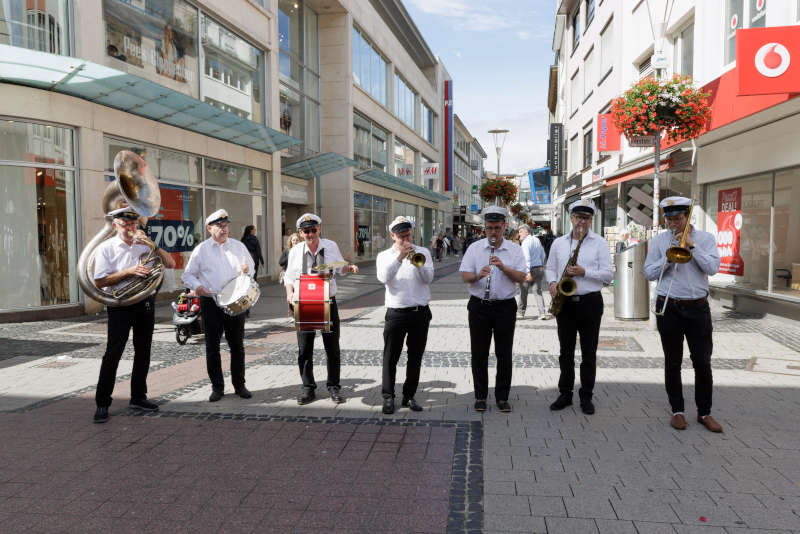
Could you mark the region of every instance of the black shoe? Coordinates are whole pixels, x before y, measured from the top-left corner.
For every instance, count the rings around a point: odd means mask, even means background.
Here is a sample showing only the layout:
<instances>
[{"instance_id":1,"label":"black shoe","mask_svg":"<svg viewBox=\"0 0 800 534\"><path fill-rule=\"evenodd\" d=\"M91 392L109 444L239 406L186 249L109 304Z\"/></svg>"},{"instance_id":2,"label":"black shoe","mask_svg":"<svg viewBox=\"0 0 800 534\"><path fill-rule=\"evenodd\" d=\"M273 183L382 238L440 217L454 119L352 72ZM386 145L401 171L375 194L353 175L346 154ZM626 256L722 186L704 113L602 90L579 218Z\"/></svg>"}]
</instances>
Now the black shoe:
<instances>
[{"instance_id":1,"label":"black shoe","mask_svg":"<svg viewBox=\"0 0 800 534\"><path fill-rule=\"evenodd\" d=\"M235 389L235 393L240 397L244 399L248 399L252 398L252 394L245 386L241 386L241 387Z\"/></svg>"},{"instance_id":2,"label":"black shoe","mask_svg":"<svg viewBox=\"0 0 800 534\"><path fill-rule=\"evenodd\" d=\"M572 405L572 397L571 393L561 393L557 399L550 405L550 409L555 411L564 409L568 406Z\"/></svg>"},{"instance_id":3,"label":"black shoe","mask_svg":"<svg viewBox=\"0 0 800 534\"><path fill-rule=\"evenodd\" d=\"M297 398L298 405L305 405L310 403L315 400L315 391L312 389L306 390Z\"/></svg>"},{"instance_id":4,"label":"black shoe","mask_svg":"<svg viewBox=\"0 0 800 534\"><path fill-rule=\"evenodd\" d=\"M418 404L413 397L411 398L406 398L404 397L402 401L402 406L408 408L413 411L420 412L418 411L423 411L423 407Z\"/></svg>"},{"instance_id":5,"label":"black shoe","mask_svg":"<svg viewBox=\"0 0 800 534\"><path fill-rule=\"evenodd\" d=\"M337 404L344 403L346 399L341 395L339 387L333 387L329 389L330 396L332 401Z\"/></svg>"},{"instance_id":6,"label":"black shoe","mask_svg":"<svg viewBox=\"0 0 800 534\"><path fill-rule=\"evenodd\" d=\"M159 406L157 404L153 403L146 399L141 399L135 400L131 399L129 406L130 408L149 412L154 412L159 410Z\"/></svg>"},{"instance_id":7,"label":"black shoe","mask_svg":"<svg viewBox=\"0 0 800 534\"><path fill-rule=\"evenodd\" d=\"M394 399L390 397L383 399L383 405L382 410L383 414L393 414L395 410Z\"/></svg>"},{"instance_id":8,"label":"black shoe","mask_svg":"<svg viewBox=\"0 0 800 534\"><path fill-rule=\"evenodd\" d=\"M224 397L224 392L219 390L212 390L212 392L210 396L209 397L209 402L216 402L222 399L223 395Z\"/></svg>"},{"instance_id":9,"label":"black shoe","mask_svg":"<svg viewBox=\"0 0 800 534\"><path fill-rule=\"evenodd\" d=\"M106 423L109 417L108 411L108 407L102 407L98 406L94 415L93 420L94 423Z\"/></svg>"},{"instance_id":10,"label":"black shoe","mask_svg":"<svg viewBox=\"0 0 800 534\"><path fill-rule=\"evenodd\" d=\"M584 414L590 415L595 413L595 407L590 399L582 399L580 402L580 407Z\"/></svg>"},{"instance_id":11,"label":"black shoe","mask_svg":"<svg viewBox=\"0 0 800 534\"><path fill-rule=\"evenodd\" d=\"M499 411L503 412L508 413L512 411L512 407L510 403L507 401L497 401L496 404Z\"/></svg>"},{"instance_id":12,"label":"black shoe","mask_svg":"<svg viewBox=\"0 0 800 534\"><path fill-rule=\"evenodd\" d=\"M485 399L479 399L475 401L474 406L474 410L482 412L487 410L487 404Z\"/></svg>"}]
</instances>

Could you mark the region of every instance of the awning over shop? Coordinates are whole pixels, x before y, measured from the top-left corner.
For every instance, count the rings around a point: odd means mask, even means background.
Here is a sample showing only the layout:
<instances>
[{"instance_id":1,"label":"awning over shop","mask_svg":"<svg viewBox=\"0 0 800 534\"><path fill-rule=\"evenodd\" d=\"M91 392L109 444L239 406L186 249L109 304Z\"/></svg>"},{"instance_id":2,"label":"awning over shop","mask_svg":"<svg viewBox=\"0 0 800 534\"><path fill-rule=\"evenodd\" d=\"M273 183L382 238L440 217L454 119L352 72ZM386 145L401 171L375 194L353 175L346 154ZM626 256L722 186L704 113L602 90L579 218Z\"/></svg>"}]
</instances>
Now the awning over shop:
<instances>
[{"instance_id":1,"label":"awning over shop","mask_svg":"<svg viewBox=\"0 0 800 534\"><path fill-rule=\"evenodd\" d=\"M57 55L0 44L0 82L18 84L69 95L133 114L266 153L272 153L303 142L298 139L226 111L214 107L193 97L137 76L78 58Z\"/></svg>"},{"instance_id":2,"label":"awning over shop","mask_svg":"<svg viewBox=\"0 0 800 534\"><path fill-rule=\"evenodd\" d=\"M354 178L357 180L411 195L433 202L437 203L441 201L451 201L448 197L432 191L418 185L392 175L378 169L372 169L356 174Z\"/></svg>"},{"instance_id":3,"label":"awning over shop","mask_svg":"<svg viewBox=\"0 0 800 534\"><path fill-rule=\"evenodd\" d=\"M605 182L605 186L611 186L623 182L654 174L654 165L651 164L646 166L627 171L624 171L620 174L613 175L607 178ZM667 171L674 166L674 162L672 158L660 161L659 172Z\"/></svg>"},{"instance_id":4,"label":"awning over shop","mask_svg":"<svg viewBox=\"0 0 800 534\"><path fill-rule=\"evenodd\" d=\"M358 165L356 161L336 153L329 152L327 153L319 154L295 161L290 160L282 166L281 173L287 175L308 180L348 167L354 167Z\"/></svg>"}]
</instances>

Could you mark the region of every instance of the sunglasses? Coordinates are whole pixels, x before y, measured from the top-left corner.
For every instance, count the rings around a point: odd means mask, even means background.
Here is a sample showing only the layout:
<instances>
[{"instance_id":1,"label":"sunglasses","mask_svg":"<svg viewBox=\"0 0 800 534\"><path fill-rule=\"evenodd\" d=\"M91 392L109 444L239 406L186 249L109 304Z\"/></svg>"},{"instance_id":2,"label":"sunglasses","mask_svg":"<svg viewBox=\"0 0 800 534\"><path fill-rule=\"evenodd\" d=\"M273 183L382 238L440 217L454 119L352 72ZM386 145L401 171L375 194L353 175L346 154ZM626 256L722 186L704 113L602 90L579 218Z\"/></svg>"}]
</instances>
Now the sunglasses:
<instances>
[{"instance_id":1,"label":"sunglasses","mask_svg":"<svg viewBox=\"0 0 800 534\"><path fill-rule=\"evenodd\" d=\"M311 227L309 228L301 229L301 232L305 234L314 234L318 232L318 228L316 227Z\"/></svg>"}]
</instances>

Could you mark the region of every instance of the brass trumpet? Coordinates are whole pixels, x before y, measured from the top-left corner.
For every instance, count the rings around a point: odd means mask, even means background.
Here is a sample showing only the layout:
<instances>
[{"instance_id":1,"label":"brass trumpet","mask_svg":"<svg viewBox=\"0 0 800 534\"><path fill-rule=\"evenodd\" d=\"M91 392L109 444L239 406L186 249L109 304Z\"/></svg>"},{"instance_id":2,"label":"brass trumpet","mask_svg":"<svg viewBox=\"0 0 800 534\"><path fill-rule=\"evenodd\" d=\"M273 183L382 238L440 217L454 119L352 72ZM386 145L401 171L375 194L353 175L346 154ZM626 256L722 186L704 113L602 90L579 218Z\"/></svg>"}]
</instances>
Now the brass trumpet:
<instances>
[{"instance_id":1,"label":"brass trumpet","mask_svg":"<svg viewBox=\"0 0 800 534\"><path fill-rule=\"evenodd\" d=\"M414 251L410 251L406 257L414 267L420 268L424 266L426 262L425 254L418 252Z\"/></svg>"}]
</instances>

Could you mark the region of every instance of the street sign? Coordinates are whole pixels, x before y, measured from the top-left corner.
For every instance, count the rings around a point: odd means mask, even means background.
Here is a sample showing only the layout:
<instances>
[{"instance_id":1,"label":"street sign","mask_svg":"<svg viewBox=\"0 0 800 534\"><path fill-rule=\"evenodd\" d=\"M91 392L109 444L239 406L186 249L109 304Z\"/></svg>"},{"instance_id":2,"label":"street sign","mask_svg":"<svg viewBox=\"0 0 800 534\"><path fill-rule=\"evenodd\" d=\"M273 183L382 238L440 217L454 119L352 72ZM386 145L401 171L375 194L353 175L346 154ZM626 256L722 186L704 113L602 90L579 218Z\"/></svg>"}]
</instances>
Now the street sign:
<instances>
[{"instance_id":1,"label":"street sign","mask_svg":"<svg viewBox=\"0 0 800 534\"><path fill-rule=\"evenodd\" d=\"M666 54L660 53L656 53L651 56L651 66L655 69L667 69L669 66L669 58Z\"/></svg>"},{"instance_id":2,"label":"street sign","mask_svg":"<svg viewBox=\"0 0 800 534\"><path fill-rule=\"evenodd\" d=\"M651 147L655 146L657 137L653 135L647 135L634 137L628 139L629 146L634 147Z\"/></svg>"}]
</instances>

